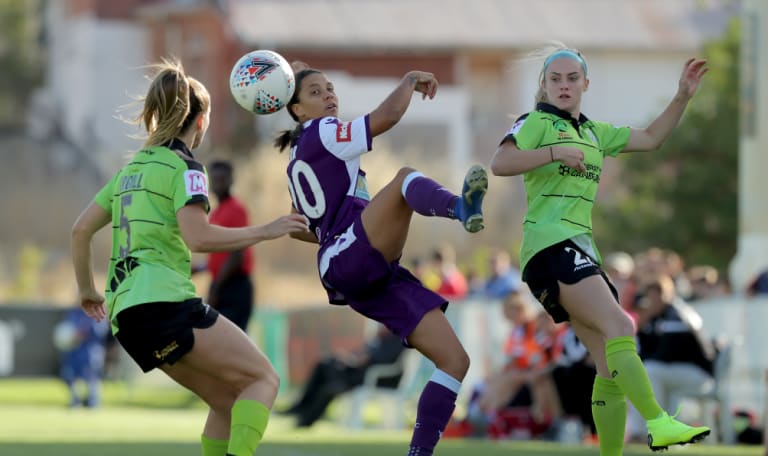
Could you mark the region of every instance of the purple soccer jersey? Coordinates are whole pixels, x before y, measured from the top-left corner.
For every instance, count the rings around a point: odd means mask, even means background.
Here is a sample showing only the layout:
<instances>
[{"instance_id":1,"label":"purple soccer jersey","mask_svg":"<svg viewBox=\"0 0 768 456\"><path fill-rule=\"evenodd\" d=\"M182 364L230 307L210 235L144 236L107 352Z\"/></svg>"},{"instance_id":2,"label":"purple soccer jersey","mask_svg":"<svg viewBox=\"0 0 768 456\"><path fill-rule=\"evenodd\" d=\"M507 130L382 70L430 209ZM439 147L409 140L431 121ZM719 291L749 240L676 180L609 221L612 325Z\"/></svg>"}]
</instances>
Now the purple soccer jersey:
<instances>
[{"instance_id":1,"label":"purple soccer jersey","mask_svg":"<svg viewBox=\"0 0 768 456\"><path fill-rule=\"evenodd\" d=\"M310 220L310 229L317 237L321 248L336 235L348 228L351 223L367 204L370 199L364 173L360 168L360 155L371 150L372 142L367 115L346 123L334 117L328 117L312 120L305 123L303 132L290 152L290 161L287 168L288 185L294 207Z\"/></svg>"},{"instance_id":2,"label":"purple soccer jersey","mask_svg":"<svg viewBox=\"0 0 768 456\"><path fill-rule=\"evenodd\" d=\"M348 304L359 313L382 323L405 340L426 313L435 307L443 307L448 304L442 297L427 289L396 261L390 263L371 245L362 226L360 216L370 200L364 173L360 168L360 156L372 148L368 115L349 122L344 122L332 117L311 120L304 124L304 129L291 151L287 170L290 194L295 208L310 220L310 228L317 237L320 245L317 258L319 275L332 304Z\"/></svg>"}]
</instances>

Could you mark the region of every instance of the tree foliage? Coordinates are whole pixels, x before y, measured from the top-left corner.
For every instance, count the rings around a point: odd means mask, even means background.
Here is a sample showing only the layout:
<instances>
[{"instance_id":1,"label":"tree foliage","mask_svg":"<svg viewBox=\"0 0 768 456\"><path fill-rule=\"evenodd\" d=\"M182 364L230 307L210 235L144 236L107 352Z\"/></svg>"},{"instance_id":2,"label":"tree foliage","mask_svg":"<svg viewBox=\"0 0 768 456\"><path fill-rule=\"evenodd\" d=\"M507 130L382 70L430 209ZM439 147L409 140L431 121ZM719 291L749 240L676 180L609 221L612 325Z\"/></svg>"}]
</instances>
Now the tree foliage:
<instances>
[{"instance_id":1,"label":"tree foliage","mask_svg":"<svg viewBox=\"0 0 768 456\"><path fill-rule=\"evenodd\" d=\"M0 68L4 69L0 73L0 127L21 127L24 122L29 97L33 90L40 85L42 78L42 63L44 59L40 46L40 34L41 2L33 0L0 0Z\"/></svg>"},{"instance_id":2,"label":"tree foliage","mask_svg":"<svg viewBox=\"0 0 768 456\"><path fill-rule=\"evenodd\" d=\"M595 214L596 235L605 250L621 249L634 252L653 246L676 250L691 264L710 264L724 270L735 254L738 228L738 199L739 65L740 24L734 19L723 38L705 45L704 52L709 67L698 93L691 102L679 126L660 150L652 153L631 154L624 162L622 180L628 188L627 196L608 206L599 207Z\"/></svg>"}]
</instances>

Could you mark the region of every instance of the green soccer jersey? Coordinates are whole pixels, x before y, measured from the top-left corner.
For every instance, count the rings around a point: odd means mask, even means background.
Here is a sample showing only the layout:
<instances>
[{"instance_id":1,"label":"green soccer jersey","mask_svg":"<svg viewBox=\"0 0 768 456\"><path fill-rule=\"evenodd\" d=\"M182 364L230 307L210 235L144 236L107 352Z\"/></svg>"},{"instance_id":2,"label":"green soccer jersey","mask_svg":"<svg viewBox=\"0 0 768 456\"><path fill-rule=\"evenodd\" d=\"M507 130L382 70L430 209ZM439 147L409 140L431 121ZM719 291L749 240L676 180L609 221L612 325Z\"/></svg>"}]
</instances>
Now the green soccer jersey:
<instances>
[{"instance_id":1,"label":"green soccer jersey","mask_svg":"<svg viewBox=\"0 0 768 456\"><path fill-rule=\"evenodd\" d=\"M546 103L538 103L537 109L518 118L504 139L514 140L519 150L546 149L550 146L571 146L583 150L586 173L581 173L557 161L526 172L524 178L528 207L524 223L520 258L522 271L533 256L545 248L567 239L572 239L600 264L601 258L592 238L592 210L600 179L604 157L617 155L626 145L629 139L630 129L588 119L582 114L578 120L572 118L570 114ZM550 151L541 151L548 155Z\"/></svg>"},{"instance_id":2,"label":"green soccer jersey","mask_svg":"<svg viewBox=\"0 0 768 456\"><path fill-rule=\"evenodd\" d=\"M95 196L93 201L112 215L112 249L107 278L106 298L109 315L115 334L118 330L115 317L120 311L138 304L152 302L179 302L196 296L195 286L191 280L191 253L181 235L176 217L177 211L186 205L201 203L209 210L207 175L205 168L193 159L185 160L168 147L154 146L142 150L107 183ZM177 142L182 150L189 151L181 143Z\"/></svg>"}]
</instances>

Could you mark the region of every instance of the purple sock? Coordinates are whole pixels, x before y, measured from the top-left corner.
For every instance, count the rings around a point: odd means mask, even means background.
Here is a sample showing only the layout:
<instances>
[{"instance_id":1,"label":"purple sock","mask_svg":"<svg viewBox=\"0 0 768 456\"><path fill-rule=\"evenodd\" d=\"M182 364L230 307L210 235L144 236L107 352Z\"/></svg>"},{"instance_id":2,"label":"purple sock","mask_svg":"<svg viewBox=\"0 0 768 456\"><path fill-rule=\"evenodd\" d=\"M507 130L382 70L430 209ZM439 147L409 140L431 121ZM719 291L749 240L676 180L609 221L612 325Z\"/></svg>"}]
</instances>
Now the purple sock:
<instances>
[{"instance_id":1,"label":"purple sock","mask_svg":"<svg viewBox=\"0 0 768 456\"><path fill-rule=\"evenodd\" d=\"M421 172L411 172L405 179L401 189L401 192L408 205L416 212L425 216L435 216L453 219L457 218L455 212L458 200L458 196L449 191L438 183L426 177Z\"/></svg>"},{"instance_id":2,"label":"purple sock","mask_svg":"<svg viewBox=\"0 0 768 456\"><path fill-rule=\"evenodd\" d=\"M411 442L409 456L431 456L433 451L449 421L454 410L457 393L446 387L433 381L429 381L421 394L418 404L416 422Z\"/></svg>"}]
</instances>

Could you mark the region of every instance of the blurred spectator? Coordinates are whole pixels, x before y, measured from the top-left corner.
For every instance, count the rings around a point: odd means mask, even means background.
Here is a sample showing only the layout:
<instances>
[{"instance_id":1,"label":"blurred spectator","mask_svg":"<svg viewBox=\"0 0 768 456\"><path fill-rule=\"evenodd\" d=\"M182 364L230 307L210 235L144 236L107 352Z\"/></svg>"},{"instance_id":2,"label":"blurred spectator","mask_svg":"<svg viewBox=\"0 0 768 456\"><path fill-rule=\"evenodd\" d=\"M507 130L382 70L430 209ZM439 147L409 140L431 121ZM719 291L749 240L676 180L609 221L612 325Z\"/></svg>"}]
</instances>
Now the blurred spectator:
<instances>
[{"instance_id":1,"label":"blurred spectator","mask_svg":"<svg viewBox=\"0 0 768 456\"><path fill-rule=\"evenodd\" d=\"M253 247L229 252L215 252L209 254L207 268L212 276L208 296L208 303L245 332L253 311L254 299L254 284L251 277L253 266ZM211 189L219 203L210 215L210 224L233 228L249 226L248 212L244 204L231 194L231 188L233 184L233 169L231 163L219 160L211 163L208 167Z\"/></svg>"},{"instance_id":2,"label":"blurred spectator","mask_svg":"<svg viewBox=\"0 0 768 456\"><path fill-rule=\"evenodd\" d=\"M638 336L639 354L645 366L656 397L661 407L671 413L675 413L681 399L686 392L705 391L713 386L713 363L715 352L710 339L704 335L702 317L676 294L674 283L669 276L661 274L643 284L639 305ZM630 411L627 423L629 440L645 442L646 438L644 421L632 407L627 407Z\"/></svg>"},{"instance_id":3,"label":"blurred spectator","mask_svg":"<svg viewBox=\"0 0 768 456\"><path fill-rule=\"evenodd\" d=\"M571 326L567 323L562 331L558 332L556 344L560 348L555 351L561 354L555 358L555 366L552 373L564 416L575 416L579 418L584 428L589 430L592 435L597 434L592 414L591 398L596 372L596 368L588 351L578 338Z\"/></svg>"},{"instance_id":4,"label":"blurred spectator","mask_svg":"<svg viewBox=\"0 0 768 456\"><path fill-rule=\"evenodd\" d=\"M693 292L691 283L685 269L685 263L681 256L676 252L669 250L665 250L664 253L665 256L666 272L672 279L674 283L677 295L685 300L689 300Z\"/></svg>"},{"instance_id":5,"label":"blurred spectator","mask_svg":"<svg viewBox=\"0 0 768 456\"><path fill-rule=\"evenodd\" d=\"M319 362L315 367L299 399L288 409L284 413L292 414L297 416L297 427L311 427L315 422L323 416L329 404L339 395L363 384L366 372L371 366L393 364L399 359L405 349L401 339L386 329L383 325L379 325L375 336L356 352L339 352L330 357ZM380 379L378 386L397 388L402 372L396 376Z\"/></svg>"},{"instance_id":6,"label":"blurred spectator","mask_svg":"<svg viewBox=\"0 0 768 456\"><path fill-rule=\"evenodd\" d=\"M416 278L417 278L422 282L423 286L433 291L437 290L440 285L440 278L438 274L429 268L427 263L420 257L416 257L411 260L410 265L411 266L410 270Z\"/></svg>"},{"instance_id":7,"label":"blurred spectator","mask_svg":"<svg viewBox=\"0 0 768 456\"><path fill-rule=\"evenodd\" d=\"M504 315L513 326L503 348L508 362L500 371L492 374L483 382L475 386L470 399L466 420L470 425L474 434L483 435L497 422L504 419L506 408L526 408L532 427L529 431L533 433L546 430L550 423L562 416L562 411L551 371L554 366L553 361L557 354L552 352L557 329L551 318L543 311L536 311L531 301L525 293L517 292L508 295L504 302Z\"/></svg>"},{"instance_id":8,"label":"blurred spectator","mask_svg":"<svg viewBox=\"0 0 768 456\"><path fill-rule=\"evenodd\" d=\"M765 269L754 277L750 282L747 287L746 292L748 296L752 296L763 295L768 294L768 269Z\"/></svg>"},{"instance_id":9,"label":"blurred spectator","mask_svg":"<svg viewBox=\"0 0 768 456\"><path fill-rule=\"evenodd\" d=\"M494 299L502 299L506 297L510 294L519 291L521 286L521 280L519 271L512 265L510 256L504 249L497 249L491 254L490 261L490 274L484 286L484 294L487 298Z\"/></svg>"},{"instance_id":10,"label":"blurred spectator","mask_svg":"<svg viewBox=\"0 0 768 456\"><path fill-rule=\"evenodd\" d=\"M689 301L693 301L711 298L726 295L726 291L721 283L717 269L712 266L704 265L696 266L689 269L688 274L691 287L691 292L689 297Z\"/></svg>"},{"instance_id":11,"label":"blurred spectator","mask_svg":"<svg viewBox=\"0 0 768 456\"><path fill-rule=\"evenodd\" d=\"M447 300L459 300L465 298L468 292L468 286L466 278L458 268L455 262L455 251L452 246L445 244L433 251L432 260L434 267L440 278L440 284L435 291Z\"/></svg>"},{"instance_id":12,"label":"blurred spectator","mask_svg":"<svg viewBox=\"0 0 768 456\"><path fill-rule=\"evenodd\" d=\"M82 405L88 407L99 407L101 400L101 386L105 357L107 336L109 331L109 324L107 320L97 321L89 317L79 305L67 311L63 318L54 329L54 344L61 353L61 363L60 376L69 389L70 397L69 407L76 407ZM84 383L86 393L84 398L78 393L80 380Z\"/></svg>"},{"instance_id":13,"label":"blurred spectator","mask_svg":"<svg viewBox=\"0 0 768 456\"><path fill-rule=\"evenodd\" d=\"M634 276L635 268L635 262L631 255L622 251L618 251L607 254L603 262L605 271L613 283L617 291L621 306L626 310L631 311L634 306L635 297L637 286Z\"/></svg>"}]
</instances>

